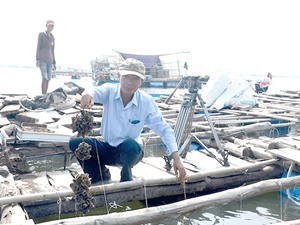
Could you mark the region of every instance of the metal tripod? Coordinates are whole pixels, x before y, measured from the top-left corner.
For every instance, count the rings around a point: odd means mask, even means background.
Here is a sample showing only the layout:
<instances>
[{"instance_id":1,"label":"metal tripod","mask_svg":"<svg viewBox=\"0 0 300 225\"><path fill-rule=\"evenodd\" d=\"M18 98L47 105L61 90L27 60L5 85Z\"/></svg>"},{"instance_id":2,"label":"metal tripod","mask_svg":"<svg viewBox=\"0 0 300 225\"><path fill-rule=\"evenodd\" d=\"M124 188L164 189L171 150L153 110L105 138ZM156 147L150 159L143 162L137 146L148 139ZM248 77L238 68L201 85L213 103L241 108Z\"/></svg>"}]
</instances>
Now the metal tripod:
<instances>
[{"instance_id":1,"label":"metal tripod","mask_svg":"<svg viewBox=\"0 0 300 225\"><path fill-rule=\"evenodd\" d=\"M228 159L228 154L225 153L215 129L211 120L207 109L203 100L198 92L199 88L199 76L184 76L180 81L174 90L165 102L167 105L177 89L181 86L183 82L188 82L188 93L185 93L183 102L182 102L181 106L174 129L175 136L177 145L180 147L179 154L184 159L188 151L190 145L193 140L197 142L202 146L208 151L208 149L196 136L191 134L192 125L195 107L198 99L205 114L207 120L211 129L212 133L218 148L218 153L222 156L223 160L221 161L214 157L221 165L225 166L229 166ZM166 163L165 169L170 170L171 168L170 159L166 156L164 156ZM215 156L210 151L209 154Z\"/></svg>"}]
</instances>

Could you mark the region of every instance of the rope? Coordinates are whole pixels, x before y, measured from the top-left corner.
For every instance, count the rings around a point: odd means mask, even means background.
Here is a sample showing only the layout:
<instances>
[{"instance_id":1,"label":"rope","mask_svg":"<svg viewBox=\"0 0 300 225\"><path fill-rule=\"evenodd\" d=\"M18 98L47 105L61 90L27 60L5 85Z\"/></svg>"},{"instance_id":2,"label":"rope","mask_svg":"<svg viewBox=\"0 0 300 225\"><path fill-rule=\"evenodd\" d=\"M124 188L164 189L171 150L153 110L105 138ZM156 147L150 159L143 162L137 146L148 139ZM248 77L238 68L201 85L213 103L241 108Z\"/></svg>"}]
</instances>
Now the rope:
<instances>
[{"instance_id":1,"label":"rope","mask_svg":"<svg viewBox=\"0 0 300 225\"><path fill-rule=\"evenodd\" d=\"M119 208L123 208L123 206L118 204L114 201L109 203L110 209L109 207L108 213L109 215L109 213L112 208L116 209Z\"/></svg>"},{"instance_id":2,"label":"rope","mask_svg":"<svg viewBox=\"0 0 300 225\"><path fill-rule=\"evenodd\" d=\"M271 129L269 133L269 137L272 138L278 138L279 136L279 132L277 128L273 128L275 129ZM276 133L276 137L275 135Z\"/></svg>"},{"instance_id":3,"label":"rope","mask_svg":"<svg viewBox=\"0 0 300 225\"><path fill-rule=\"evenodd\" d=\"M290 189L287 189L287 195L289 200L290 200L297 205L300 206L300 203L299 203L293 199L293 198L290 192ZM294 167L295 163L293 161L290 166L287 174L287 178L290 177L291 177L292 171Z\"/></svg>"},{"instance_id":4,"label":"rope","mask_svg":"<svg viewBox=\"0 0 300 225\"><path fill-rule=\"evenodd\" d=\"M143 180L144 191L145 199L145 203L147 209L148 207L148 201L147 197L146 184L144 178L142 178Z\"/></svg>"},{"instance_id":5,"label":"rope","mask_svg":"<svg viewBox=\"0 0 300 225\"><path fill-rule=\"evenodd\" d=\"M187 199L186 192L186 180L183 180L182 185L183 185L184 199L186 200Z\"/></svg>"},{"instance_id":6,"label":"rope","mask_svg":"<svg viewBox=\"0 0 300 225\"><path fill-rule=\"evenodd\" d=\"M102 174L101 163L98 150L96 142L96 139L94 139L94 143L95 145L97 158L99 169L101 180L103 189L103 193L105 202L106 210L107 210L107 214L109 214L110 210L109 208L108 210L108 203L105 189L103 185L104 185L103 177Z\"/></svg>"},{"instance_id":7,"label":"rope","mask_svg":"<svg viewBox=\"0 0 300 225\"><path fill-rule=\"evenodd\" d=\"M59 207L58 213L59 217L59 221L61 218L61 213L62 203L62 199L59 197L57 201L57 203Z\"/></svg>"}]
</instances>

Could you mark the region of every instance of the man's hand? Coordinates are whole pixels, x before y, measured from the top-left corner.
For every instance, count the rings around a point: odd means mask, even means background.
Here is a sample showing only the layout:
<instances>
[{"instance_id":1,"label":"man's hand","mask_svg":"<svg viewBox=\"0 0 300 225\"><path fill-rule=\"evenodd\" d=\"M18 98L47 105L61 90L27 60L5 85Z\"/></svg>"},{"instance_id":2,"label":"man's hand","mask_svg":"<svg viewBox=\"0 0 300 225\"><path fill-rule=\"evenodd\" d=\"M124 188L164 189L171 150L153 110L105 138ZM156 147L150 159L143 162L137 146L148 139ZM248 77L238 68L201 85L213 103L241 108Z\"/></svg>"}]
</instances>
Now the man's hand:
<instances>
[{"instance_id":1,"label":"man's hand","mask_svg":"<svg viewBox=\"0 0 300 225\"><path fill-rule=\"evenodd\" d=\"M84 109L88 109L93 107L94 103L94 102L93 98L91 94L84 94L83 96L82 94L81 101L81 107Z\"/></svg>"},{"instance_id":2,"label":"man's hand","mask_svg":"<svg viewBox=\"0 0 300 225\"><path fill-rule=\"evenodd\" d=\"M184 179L186 176L186 171L181 161L181 159L178 153L179 152L175 152L173 153L172 154L173 162L173 166L176 177L177 177L181 180L185 180Z\"/></svg>"}]
</instances>

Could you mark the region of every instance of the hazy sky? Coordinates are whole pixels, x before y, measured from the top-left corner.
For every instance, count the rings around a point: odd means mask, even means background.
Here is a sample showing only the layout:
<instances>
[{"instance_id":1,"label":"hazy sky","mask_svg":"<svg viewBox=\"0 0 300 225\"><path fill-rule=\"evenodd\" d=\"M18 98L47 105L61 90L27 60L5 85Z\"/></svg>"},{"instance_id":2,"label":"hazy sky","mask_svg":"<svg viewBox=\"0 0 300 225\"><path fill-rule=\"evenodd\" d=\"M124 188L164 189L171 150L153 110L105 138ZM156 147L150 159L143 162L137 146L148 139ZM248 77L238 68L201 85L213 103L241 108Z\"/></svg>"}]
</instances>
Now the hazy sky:
<instances>
[{"instance_id":1,"label":"hazy sky","mask_svg":"<svg viewBox=\"0 0 300 225\"><path fill-rule=\"evenodd\" d=\"M123 52L138 54L160 54L187 51L191 53L178 55L179 59L188 62L190 73L210 74L219 71L231 71L246 74L265 74L270 73L283 75L300 74L300 38L299 25L300 17L299 8L300 2L295 0L150 0L41 0L0 0L0 11L1 39L0 46L0 66L9 64L35 66L35 56L38 33L45 30L45 21L52 18L55 22L53 33L56 39L56 58L58 66L80 67L89 69L91 60L97 56L110 53L112 49Z\"/></svg>"}]
</instances>

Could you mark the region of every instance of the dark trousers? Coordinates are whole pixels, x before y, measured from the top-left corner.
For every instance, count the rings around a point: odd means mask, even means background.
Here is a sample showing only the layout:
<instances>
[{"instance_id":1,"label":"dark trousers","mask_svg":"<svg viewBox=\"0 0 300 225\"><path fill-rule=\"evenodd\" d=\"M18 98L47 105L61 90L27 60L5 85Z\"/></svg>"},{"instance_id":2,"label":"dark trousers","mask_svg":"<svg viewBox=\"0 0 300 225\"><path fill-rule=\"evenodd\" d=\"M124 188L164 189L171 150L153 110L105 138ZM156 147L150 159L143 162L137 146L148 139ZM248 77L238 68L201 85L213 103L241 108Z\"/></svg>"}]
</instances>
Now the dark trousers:
<instances>
[{"instance_id":1,"label":"dark trousers","mask_svg":"<svg viewBox=\"0 0 300 225\"><path fill-rule=\"evenodd\" d=\"M268 90L268 86L266 87L260 87L260 86L257 82L255 85L255 92L258 93L263 93L267 91Z\"/></svg>"},{"instance_id":2,"label":"dark trousers","mask_svg":"<svg viewBox=\"0 0 300 225\"><path fill-rule=\"evenodd\" d=\"M105 165L118 166L122 166L121 175L121 181L127 181L132 180L131 168L143 159L144 154L140 145L136 141L132 139L128 139L123 142L116 147L111 147L108 143L100 141L94 138L88 138L71 138L69 142L69 147L72 152L75 152L79 144L83 141L91 146L91 150L90 152L91 158L87 160L83 161L78 159L78 161L82 167L84 172L89 174L90 178L93 180L101 179L100 170L105 172Z\"/></svg>"}]
</instances>

